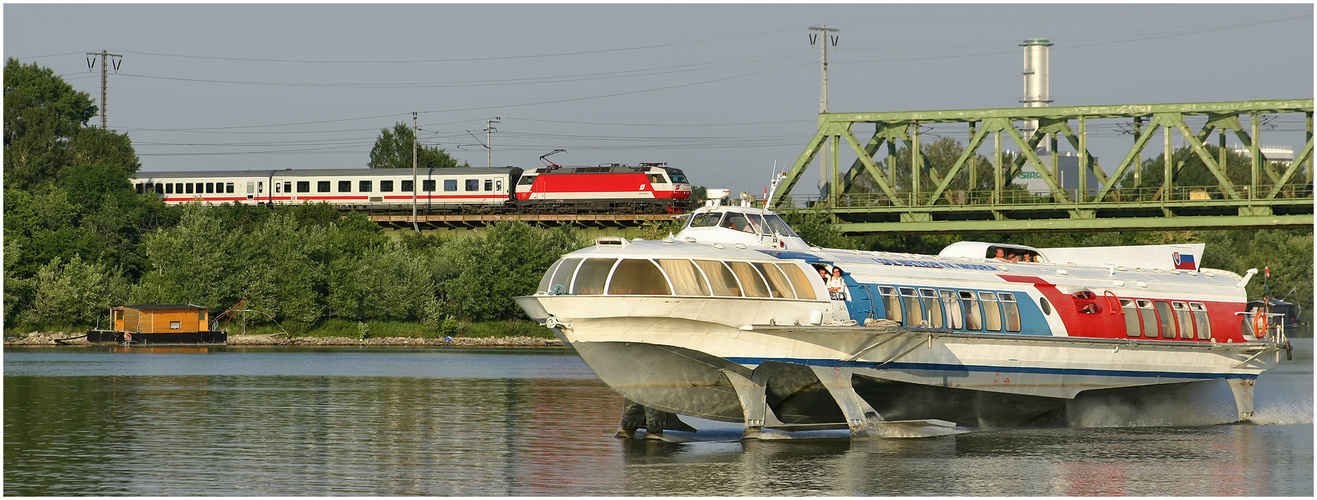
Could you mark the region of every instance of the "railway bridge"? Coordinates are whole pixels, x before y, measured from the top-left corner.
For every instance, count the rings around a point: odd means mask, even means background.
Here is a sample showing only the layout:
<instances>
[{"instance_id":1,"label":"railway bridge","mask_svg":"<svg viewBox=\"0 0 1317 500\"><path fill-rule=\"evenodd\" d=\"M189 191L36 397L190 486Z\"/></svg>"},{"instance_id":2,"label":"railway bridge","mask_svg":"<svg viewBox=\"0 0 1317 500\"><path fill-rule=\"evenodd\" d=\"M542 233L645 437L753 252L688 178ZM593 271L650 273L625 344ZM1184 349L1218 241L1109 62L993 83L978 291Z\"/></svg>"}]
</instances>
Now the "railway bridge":
<instances>
[{"instance_id":1,"label":"railway bridge","mask_svg":"<svg viewBox=\"0 0 1317 500\"><path fill-rule=\"evenodd\" d=\"M766 202L770 207L783 212L820 211L826 213L839 230L848 234L891 232L918 234L964 232L1085 231L1313 227L1313 99L1196 103L820 114L818 131ZM1275 128L1274 122L1306 125L1305 143L1290 160L1273 162L1263 152L1261 132ZM958 158L935 165L926 157L921 135L964 126L969 138ZM1123 130L1135 139L1112 170L1104 169L1090 150L1090 130ZM819 196L802 200L789 194L824 147L831 149ZM1227 139L1233 134L1248 165L1228 161ZM1143 151L1159 137L1163 143L1159 169L1156 157L1143 161ZM1041 189L1025 190L1013 184L1026 175L1040 181ZM854 131L861 124L873 125L873 134L863 144ZM854 159L847 171L840 168L842 151ZM1060 164L1063 158L1075 165L1068 178ZM979 154L980 149L991 149L991 158Z\"/></svg>"}]
</instances>

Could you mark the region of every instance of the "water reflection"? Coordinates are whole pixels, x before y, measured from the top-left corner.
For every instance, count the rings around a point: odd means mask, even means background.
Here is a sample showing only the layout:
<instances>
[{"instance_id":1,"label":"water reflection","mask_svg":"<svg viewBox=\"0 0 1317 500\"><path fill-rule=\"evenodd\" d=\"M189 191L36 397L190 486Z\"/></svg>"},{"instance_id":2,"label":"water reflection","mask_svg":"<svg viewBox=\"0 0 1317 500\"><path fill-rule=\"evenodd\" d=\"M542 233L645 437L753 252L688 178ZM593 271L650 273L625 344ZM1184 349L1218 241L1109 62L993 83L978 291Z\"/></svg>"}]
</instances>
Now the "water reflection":
<instances>
[{"instance_id":1,"label":"water reflection","mask_svg":"<svg viewBox=\"0 0 1317 500\"><path fill-rule=\"evenodd\" d=\"M614 439L623 399L602 385L576 357L535 351L461 352L438 350L214 350L206 352L114 353L107 350L5 349L4 493L8 495L178 495L737 496L923 496L1312 495L1311 361L1259 379L1258 416L1280 420L1278 424L1189 427L1111 427L983 432L924 439L845 439L845 433L819 433L808 439L739 440L740 426L704 421L691 422L702 430L674 442ZM1267 383L1307 389L1307 394L1264 390Z\"/></svg>"}]
</instances>

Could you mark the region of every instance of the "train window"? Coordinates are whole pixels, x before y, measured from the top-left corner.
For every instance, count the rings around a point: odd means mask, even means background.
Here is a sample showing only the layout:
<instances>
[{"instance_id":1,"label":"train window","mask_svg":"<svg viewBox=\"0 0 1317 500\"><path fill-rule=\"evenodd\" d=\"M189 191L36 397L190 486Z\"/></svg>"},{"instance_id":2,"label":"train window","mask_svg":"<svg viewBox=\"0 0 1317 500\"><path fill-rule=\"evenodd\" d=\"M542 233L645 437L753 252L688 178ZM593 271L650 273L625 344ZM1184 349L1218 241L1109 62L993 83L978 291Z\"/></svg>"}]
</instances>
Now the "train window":
<instances>
[{"instance_id":1,"label":"train window","mask_svg":"<svg viewBox=\"0 0 1317 500\"><path fill-rule=\"evenodd\" d=\"M1193 315L1197 333L1197 338L1205 340L1210 338L1210 324L1204 303L1189 303Z\"/></svg>"},{"instance_id":2,"label":"train window","mask_svg":"<svg viewBox=\"0 0 1317 500\"><path fill-rule=\"evenodd\" d=\"M465 182L465 192L474 192L479 191L479 187L480 181L477 179L467 179Z\"/></svg>"},{"instance_id":3,"label":"train window","mask_svg":"<svg viewBox=\"0 0 1317 500\"><path fill-rule=\"evenodd\" d=\"M536 176L530 175L532 176L524 176L519 179L518 185L532 185Z\"/></svg>"},{"instance_id":4,"label":"train window","mask_svg":"<svg viewBox=\"0 0 1317 500\"><path fill-rule=\"evenodd\" d=\"M1157 337L1158 335L1156 315L1154 311L1152 301L1146 300L1137 300L1136 303L1139 309L1143 333L1145 337Z\"/></svg>"},{"instance_id":5,"label":"train window","mask_svg":"<svg viewBox=\"0 0 1317 500\"><path fill-rule=\"evenodd\" d=\"M283 184L283 192L288 193L289 193L293 192L292 183L291 181L285 181ZM258 184L258 189L259 187L259 182Z\"/></svg>"},{"instance_id":6,"label":"train window","mask_svg":"<svg viewBox=\"0 0 1317 500\"><path fill-rule=\"evenodd\" d=\"M816 296L812 285L805 273L797 266L788 264L783 264L778 266L789 279L793 287L795 294L798 299L815 300Z\"/></svg>"},{"instance_id":7,"label":"train window","mask_svg":"<svg viewBox=\"0 0 1317 500\"><path fill-rule=\"evenodd\" d=\"M926 318L922 310L921 304L918 299L914 288L904 287L899 288L901 299L907 321L905 324L910 325L921 325L926 324Z\"/></svg>"},{"instance_id":8,"label":"train window","mask_svg":"<svg viewBox=\"0 0 1317 500\"><path fill-rule=\"evenodd\" d=\"M979 297L984 313L984 329L990 331L1002 331L1002 315L995 295L991 292L978 292Z\"/></svg>"},{"instance_id":9,"label":"train window","mask_svg":"<svg viewBox=\"0 0 1317 500\"><path fill-rule=\"evenodd\" d=\"M674 172L669 174L673 183L686 183L688 182L685 176L681 173L676 173Z\"/></svg>"},{"instance_id":10,"label":"train window","mask_svg":"<svg viewBox=\"0 0 1317 500\"><path fill-rule=\"evenodd\" d=\"M423 180L422 183L422 191L428 192L432 192L436 190L436 180Z\"/></svg>"},{"instance_id":11,"label":"train window","mask_svg":"<svg viewBox=\"0 0 1317 500\"><path fill-rule=\"evenodd\" d=\"M297 192L301 193L305 193L310 192L310 185L309 181L297 181Z\"/></svg>"},{"instance_id":12,"label":"train window","mask_svg":"<svg viewBox=\"0 0 1317 500\"><path fill-rule=\"evenodd\" d=\"M950 317L947 326L953 329L961 329L963 326L963 317L961 308L957 300L955 291L951 290L939 290L944 309Z\"/></svg>"},{"instance_id":13,"label":"train window","mask_svg":"<svg viewBox=\"0 0 1317 500\"><path fill-rule=\"evenodd\" d=\"M931 289L919 289L920 295L922 303L923 309L926 313L929 326L937 328L942 328L944 324L943 312L936 291Z\"/></svg>"},{"instance_id":14,"label":"train window","mask_svg":"<svg viewBox=\"0 0 1317 500\"><path fill-rule=\"evenodd\" d=\"M654 263L646 259L624 259L617 265L609 282L607 294L612 295L672 295L671 290L664 275Z\"/></svg>"},{"instance_id":15,"label":"train window","mask_svg":"<svg viewBox=\"0 0 1317 500\"><path fill-rule=\"evenodd\" d=\"M966 330L981 330L983 326L982 316L982 312L978 304L978 300L973 292L965 291L960 291L959 293L963 310L966 316Z\"/></svg>"},{"instance_id":16,"label":"train window","mask_svg":"<svg viewBox=\"0 0 1317 500\"><path fill-rule=\"evenodd\" d=\"M648 174L647 176L651 184L662 184L666 182L662 175L658 174Z\"/></svg>"},{"instance_id":17,"label":"train window","mask_svg":"<svg viewBox=\"0 0 1317 500\"><path fill-rule=\"evenodd\" d=\"M1018 305L1013 294L1003 292L997 294L999 299L1000 304L1003 310L1005 326L1007 331L1016 332L1021 331L1021 320Z\"/></svg>"},{"instance_id":18,"label":"train window","mask_svg":"<svg viewBox=\"0 0 1317 500\"><path fill-rule=\"evenodd\" d=\"M351 181L345 180L338 181L337 192L343 193L344 192L351 192Z\"/></svg>"},{"instance_id":19,"label":"train window","mask_svg":"<svg viewBox=\"0 0 1317 500\"><path fill-rule=\"evenodd\" d=\"M503 191L503 183L501 179L499 179L495 181L495 191L499 191L499 192Z\"/></svg>"},{"instance_id":20,"label":"train window","mask_svg":"<svg viewBox=\"0 0 1317 500\"><path fill-rule=\"evenodd\" d=\"M157 193L161 193L164 191L163 188L163 184L158 183L156 184L155 185L155 190L153 190Z\"/></svg>"},{"instance_id":21,"label":"train window","mask_svg":"<svg viewBox=\"0 0 1317 500\"><path fill-rule=\"evenodd\" d=\"M903 321L903 317L901 305L895 288L891 287L879 286L879 293L883 300L886 319L901 322Z\"/></svg>"},{"instance_id":22,"label":"train window","mask_svg":"<svg viewBox=\"0 0 1317 500\"><path fill-rule=\"evenodd\" d=\"M795 297L791 284L778 267L772 264L754 263L754 267L766 278L768 284L770 295L777 298L787 298L794 299Z\"/></svg>"},{"instance_id":23,"label":"train window","mask_svg":"<svg viewBox=\"0 0 1317 500\"><path fill-rule=\"evenodd\" d=\"M1157 313L1160 332L1163 338L1175 338L1177 333L1177 327L1172 308L1168 302L1164 301L1155 301L1155 309Z\"/></svg>"},{"instance_id":24,"label":"train window","mask_svg":"<svg viewBox=\"0 0 1317 500\"><path fill-rule=\"evenodd\" d=\"M246 186L246 193L249 194L253 194L254 192L254 183L249 181ZM276 183L276 187L278 186Z\"/></svg>"},{"instance_id":25,"label":"train window","mask_svg":"<svg viewBox=\"0 0 1317 500\"><path fill-rule=\"evenodd\" d=\"M414 186L413 181L409 180L402 180L401 183L401 187L400 192L411 192L414 190Z\"/></svg>"},{"instance_id":26,"label":"train window","mask_svg":"<svg viewBox=\"0 0 1317 500\"><path fill-rule=\"evenodd\" d=\"M1194 338L1194 321L1186 303L1182 302L1172 302L1172 308L1179 327L1179 337L1183 339L1190 339Z\"/></svg>"},{"instance_id":27,"label":"train window","mask_svg":"<svg viewBox=\"0 0 1317 500\"><path fill-rule=\"evenodd\" d=\"M275 188L274 186L275 193L282 193L283 191L280 183L274 183ZM250 181L248 184L248 193L252 193L253 185Z\"/></svg>"},{"instance_id":28,"label":"train window","mask_svg":"<svg viewBox=\"0 0 1317 500\"><path fill-rule=\"evenodd\" d=\"M705 212L692 215L690 221L690 227L714 227L718 225L721 215L721 214L709 212Z\"/></svg>"},{"instance_id":29,"label":"train window","mask_svg":"<svg viewBox=\"0 0 1317 500\"><path fill-rule=\"evenodd\" d=\"M457 181L453 179L444 180L444 191L452 192L457 190Z\"/></svg>"},{"instance_id":30,"label":"train window","mask_svg":"<svg viewBox=\"0 0 1317 500\"><path fill-rule=\"evenodd\" d=\"M194 186L193 183L184 183L185 189L185 194L192 194Z\"/></svg>"},{"instance_id":31,"label":"train window","mask_svg":"<svg viewBox=\"0 0 1317 500\"><path fill-rule=\"evenodd\" d=\"M207 182L209 183L205 183L205 192L208 194L212 194L216 191L214 189L215 183L213 183Z\"/></svg>"},{"instance_id":32,"label":"train window","mask_svg":"<svg viewBox=\"0 0 1317 500\"><path fill-rule=\"evenodd\" d=\"M234 183L229 182L231 183L225 183L225 192L228 193L234 193Z\"/></svg>"},{"instance_id":33,"label":"train window","mask_svg":"<svg viewBox=\"0 0 1317 500\"><path fill-rule=\"evenodd\" d=\"M373 181L367 180L361 180L358 184L358 192L369 193L373 191Z\"/></svg>"},{"instance_id":34,"label":"train window","mask_svg":"<svg viewBox=\"0 0 1317 500\"><path fill-rule=\"evenodd\" d=\"M484 180L484 191L488 192L494 190L493 185L493 180L491 179L488 179Z\"/></svg>"},{"instance_id":35,"label":"train window","mask_svg":"<svg viewBox=\"0 0 1317 500\"><path fill-rule=\"evenodd\" d=\"M735 275L727 267L724 263L717 261L696 260L696 264L702 270L709 281L711 290L715 296L728 296L737 297L741 296L740 287L736 280Z\"/></svg>"},{"instance_id":36,"label":"train window","mask_svg":"<svg viewBox=\"0 0 1317 500\"><path fill-rule=\"evenodd\" d=\"M331 181L317 181L317 187L316 192L331 192Z\"/></svg>"},{"instance_id":37,"label":"train window","mask_svg":"<svg viewBox=\"0 0 1317 500\"><path fill-rule=\"evenodd\" d=\"M140 194L139 195L144 193L144 188L142 183L134 183L134 187L136 194Z\"/></svg>"},{"instance_id":38,"label":"train window","mask_svg":"<svg viewBox=\"0 0 1317 500\"><path fill-rule=\"evenodd\" d=\"M393 192L394 185L394 181L390 180L381 180L380 185L380 192Z\"/></svg>"},{"instance_id":39,"label":"train window","mask_svg":"<svg viewBox=\"0 0 1317 500\"><path fill-rule=\"evenodd\" d=\"M765 281L750 263L746 262L734 262L727 262L742 285L745 296L750 297L770 297L769 290Z\"/></svg>"},{"instance_id":40,"label":"train window","mask_svg":"<svg viewBox=\"0 0 1317 500\"><path fill-rule=\"evenodd\" d=\"M173 192L173 184L165 184L165 193L168 194L172 194Z\"/></svg>"},{"instance_id":41,"label":"train window","mask_svg":"<svg viewBox=\"0 0 1317 500\"><path fill-rule=\"evenodd\" d=\"M602 294L610 271L617 260L614 258L596 259L586 259L581 265L572 286L572 293L578 295L597 295Z\"/></svg>"},{"instance_id":42,"label":"train window","mask_svg":"<svg viewBox=\"0 0 1317 500\"><path fill-rule=\"evenodd\" d=\"M670 280L676 295L691 295L706 296L710 295L709 285L691 261L683 259L658 259L658 263Z\"/></svg>"},{"instance_id":43,"label":"train window","mask_svg":"<svg viewBox=\"0 0 1317 500\"><path fill-rule=\"evenodd\" d=\"M173 191L175 193L183 193L184 191L183 186L185 185L182 183L173 183L174 188ZM159 190L158 188L157 192L164 192L164 190ZM169 186L169 184L165 184L162 186ZM157 186L161 186L159 183Z\"/></svg>"}]
</instances>

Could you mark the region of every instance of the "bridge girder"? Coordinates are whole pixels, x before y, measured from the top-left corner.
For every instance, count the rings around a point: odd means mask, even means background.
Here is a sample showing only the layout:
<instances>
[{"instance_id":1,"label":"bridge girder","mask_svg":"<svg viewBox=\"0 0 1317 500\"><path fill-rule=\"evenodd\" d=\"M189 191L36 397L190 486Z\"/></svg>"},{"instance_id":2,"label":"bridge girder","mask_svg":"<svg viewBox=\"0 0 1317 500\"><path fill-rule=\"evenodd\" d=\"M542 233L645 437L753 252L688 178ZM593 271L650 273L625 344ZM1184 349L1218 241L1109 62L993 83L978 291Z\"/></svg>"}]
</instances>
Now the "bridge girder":
<instances>
[{"instance_id":1,"label":"bridge girder","mask_svg":"<svg viewBox=\"0 0 1317 500\"><path fill-rule=\"evenodd\" d=\"M818 130L767 203L778 210L792 211L782 204L823 146L838 149L844 141L856 158L847 172L840 172L838 154L829 155L831 184L810 210L825 210L849 232L888 231L929 232L929 228L875 221L874 213L915 223L953 222L936 217L947 206L959 204L956 224L932 224L950 231L964 231L967 225L977 225L977 230L1128 230L1132 228L1240 227L1312 225L1313 99L1193 103L820 114ZM1183 186L1176 186L1171 143L1177 133L1217 181L1215 186L1197 186L1217 194L1227 210L1207 217L1236 218L1232 221L1192 221L1178 214L1175 198L1190 196ZM1260 116L1302 112L1307 122L1306 143L1281 172L1261 153L1258 139ZM1088 121L1102 119L1134 120L1134 143L1109 175L1088 149ZM959 123L967 124L970 138L959 158L943 173L931 168L921 156L920 126ZM1130 186L1120 185L1127 173L1140 168L1142 153L1160 131L1163 138L1165 172L1161 184L1152 189L1133 186L1145 210L1105 209L1128 203ZM1023 221L1002 215L1019 209L1001 205L1008 200L1007 187L1029 164L1048 188L1047 200L1023 200L1032 213L1062 212L1069 216ZM1058 175L1057 154L1048 165L1034 152L1046 140L1054 152L1061 138L1079 155L1079 190L1064 189ZM992 137L991 188L988 193L972 192L961 201L950 195L952 181L964 173L975 186L982 168L977 153ZM1249 185L1236 185L1226 173L1226 134L1233 134L1249 151L1252 161ZM898 144L911 151L909 185L898 187L895 181ZM868 174L876 189L859 197L852 189L861 175ZM857 123L874 124L874 133L863 145L852 130ZM1204 145L1215 131L1219 136L1218 155L1214 157ZM1306 172L1307 184L1296 190L1291 183L1300 172ZM1204 124L1195 131L1185 117L1203 117ZM878 153L886 149L886 171L879 166ZM1003 140L1010 142L1018 152L1003 152ZM1160 221L1120 221L1126 218L1152 218ZM1087 186L1090 173L1101 185ZM1252 118L1247 130L1240 116ZM931 183L931 190L920 184L926 177ZM1037 126L1022 132L1021 123Z\"/></svg>"}]
</instances>

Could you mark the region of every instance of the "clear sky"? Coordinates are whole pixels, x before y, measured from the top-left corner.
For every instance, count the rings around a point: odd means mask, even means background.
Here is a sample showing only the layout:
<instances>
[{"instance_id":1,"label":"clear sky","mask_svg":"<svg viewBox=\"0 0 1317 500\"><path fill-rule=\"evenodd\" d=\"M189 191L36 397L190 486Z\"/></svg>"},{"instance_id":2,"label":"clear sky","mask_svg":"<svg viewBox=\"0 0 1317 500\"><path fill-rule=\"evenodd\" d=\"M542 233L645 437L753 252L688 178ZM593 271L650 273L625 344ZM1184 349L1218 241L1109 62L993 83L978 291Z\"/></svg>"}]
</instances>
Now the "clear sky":
<instances>
[{"instance_id":1,"label":"clear sky","mask_svg":"<svg viewBox=\"0 0 1317 500\"><path fill-rule=\"evenodd\" d=\"M419 115L421 140L477 167L486 165L486 121L499 117L492 141L493 166L542 167L539 156L563 148L552 160L564 165L663 162L685 170L695 184L761 194L773 170L793 165L816 130L820 91L820 53L807 37L813 25L840 29L837 46L829 51L830 111L863 112L1019 107L1022 94L1022 39L1051 39L1051 92L1056 106L1313 98L1313 3L1270 4L683 4L277 4L4 4L4 56L47 67L100 102L99 68L89 69L86 53L105 51L123 56L109 76L108 125L130 135L145 171L364 167L380 130ZM1090 132L1090 145L1099 157L1122 156L1132 139L1113 126ZM1262 142L1301 147L1305 126L1302 119L1268 123ZM813 182L801 182L794 194L814 192Z\"/></svg>"}]
</instances>

